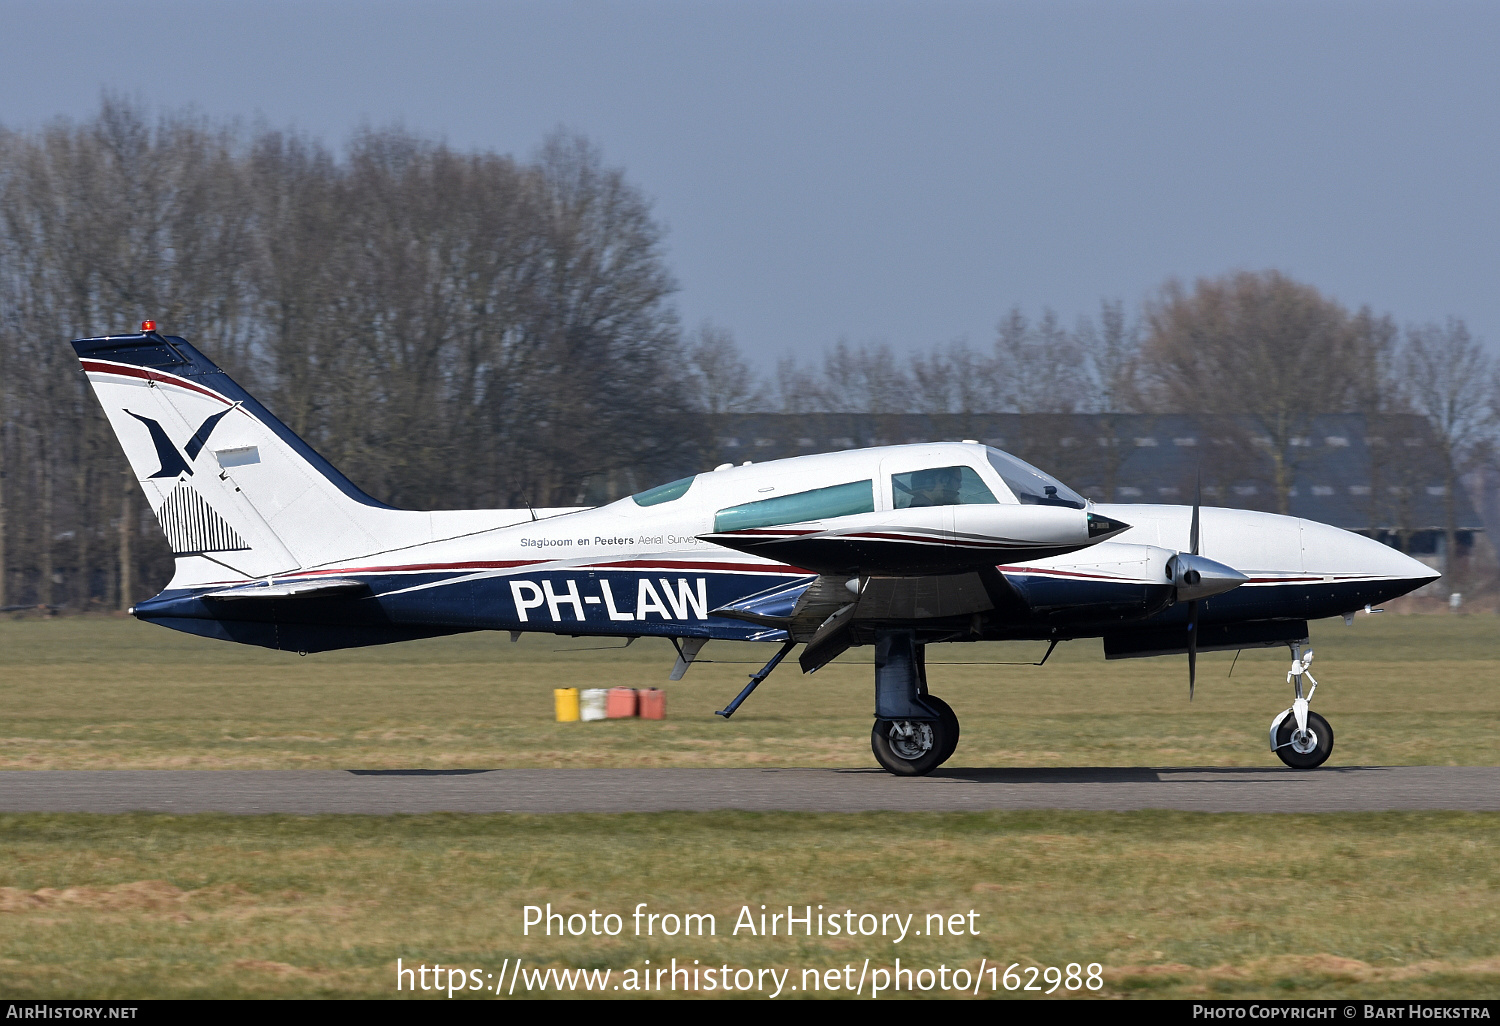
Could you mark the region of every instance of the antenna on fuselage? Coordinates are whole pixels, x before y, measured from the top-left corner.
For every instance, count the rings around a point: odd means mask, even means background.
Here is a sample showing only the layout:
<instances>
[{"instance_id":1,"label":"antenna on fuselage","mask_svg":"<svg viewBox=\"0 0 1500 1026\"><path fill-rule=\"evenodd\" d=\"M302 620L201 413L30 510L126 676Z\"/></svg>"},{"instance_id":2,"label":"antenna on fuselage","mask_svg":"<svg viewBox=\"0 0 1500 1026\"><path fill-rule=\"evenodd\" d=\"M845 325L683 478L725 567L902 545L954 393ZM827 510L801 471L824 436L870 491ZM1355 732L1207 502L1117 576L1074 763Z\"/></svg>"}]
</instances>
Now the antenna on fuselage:
<instances>
[{"instance_id":1,"label":"antenna on fuselage","mask_svg":"<svg viewBox=\"0 0 1500 1026\"><path fill-rule=\"evenodd\" d=\"M539 519L530 501L529 496L525 487L518 478L514 480L516 489L529 512L531 520L534 522Z\"/></svg>"}]
</instances>

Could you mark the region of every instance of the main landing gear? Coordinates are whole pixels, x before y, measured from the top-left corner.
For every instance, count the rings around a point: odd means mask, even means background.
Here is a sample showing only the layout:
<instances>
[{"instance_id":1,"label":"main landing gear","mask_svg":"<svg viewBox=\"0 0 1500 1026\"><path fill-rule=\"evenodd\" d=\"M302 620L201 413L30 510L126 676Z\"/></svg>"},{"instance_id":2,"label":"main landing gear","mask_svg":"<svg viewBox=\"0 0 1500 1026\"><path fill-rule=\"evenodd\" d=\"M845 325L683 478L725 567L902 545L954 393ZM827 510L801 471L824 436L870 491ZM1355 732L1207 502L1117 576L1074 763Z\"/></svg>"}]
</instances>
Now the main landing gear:
<instances>
[{"instance_id":1,"label":"main landing gear","mask_svg":"<svg viewBox=\"0 0 1500 1026\"><path fill-rule=\"evenodd\" d=\"M1334 742L1333 731L1325 718L1310 711L1308 706L1318 683L1308 670L1314 656L1311 648L1303 654L1301 643L1290 645L1293 658L1286 680L1294 685L1294 700L1292 706L1278 715L1270 726L1270 747L1287 766L1297 769L1311 769L1322 765L1330 756ZM1305 676L1312 686L1304 698L1302 682Z\"/></svg>"},{"instance_id":2,"label":"main landing gear","mask_svg":"<svg viewBox=\"0 0 1500 1026\"><path fill-rule=\"evenodd\" d=\"M878 633L875 646L876 718L870 738L873 754L882 767L896 775L917 776L929 773L950 758L958 743L960 730L957 718L946 702L928 693L925 672L925 646L916 642L913 631L887 631Z\"/></svg>"}]
</instances>

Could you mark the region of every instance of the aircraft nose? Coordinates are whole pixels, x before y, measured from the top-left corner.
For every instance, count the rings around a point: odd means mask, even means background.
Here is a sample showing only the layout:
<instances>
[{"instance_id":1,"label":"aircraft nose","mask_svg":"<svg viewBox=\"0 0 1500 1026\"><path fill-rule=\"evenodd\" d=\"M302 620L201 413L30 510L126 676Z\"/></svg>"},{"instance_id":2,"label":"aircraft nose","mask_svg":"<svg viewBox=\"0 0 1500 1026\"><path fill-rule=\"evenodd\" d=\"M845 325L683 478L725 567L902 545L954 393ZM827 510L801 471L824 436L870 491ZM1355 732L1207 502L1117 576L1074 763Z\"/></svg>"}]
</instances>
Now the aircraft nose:
<instances>
[{"instance_id":1,"label":"aircraft nose","mask_svg":"<svg viewBox=\"0 0 1500 1026\"><path fill-rule=\"evenodd\" d=\"M1439 579L1442 575L1439 571L1415 558L1375 539L1359 536L1368 554L1362 553L1362 557L1379 566L1380 575L1426 584Z\"/></svg>"},{"instance_id":2,"label":"aircraft nose","mask_svg":"<svg viewBox=\"0 0 1500 1026\"><path fill-rule=\"evenodd\" d=\"M1305 519L1302 524L1304 567L1307 572L1334 575L1354 575L1378 577L1411 582L1413 588L1422 586L1442 576L1439 572L1426 564L1380 541Z\"/></svg>"},{"instance_id":3,"label":"aircraft nose","mask_svg":"<svg viewBox=\"0 0 1500 1026\"><path fill-rule=\"evenodd\" d=\"M1394 552L1399 558L1402 570L1402 576L1427 583L1434 581L1442 577L1442 573L1428 565L1389 546L1381 545L1390 552Z\"/></svg>"}]
</instances>

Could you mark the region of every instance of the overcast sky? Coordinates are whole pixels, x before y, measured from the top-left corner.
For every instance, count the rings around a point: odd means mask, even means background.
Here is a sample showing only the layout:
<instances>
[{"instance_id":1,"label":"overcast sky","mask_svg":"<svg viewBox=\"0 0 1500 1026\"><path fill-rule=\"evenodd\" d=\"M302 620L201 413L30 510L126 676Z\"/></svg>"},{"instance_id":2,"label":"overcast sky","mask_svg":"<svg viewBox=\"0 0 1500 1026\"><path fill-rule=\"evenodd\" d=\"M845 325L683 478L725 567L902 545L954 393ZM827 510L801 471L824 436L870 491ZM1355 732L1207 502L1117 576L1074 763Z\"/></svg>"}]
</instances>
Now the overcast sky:
<instances>
[{"instance_id":1,"label":"overcast sky","mask_svg":"<svg viewBox=\"0 0 1500 1026\"><path fill-rule=\"evenodd\" d=\"M584 133L652 199L664 224L684 322L713 318L766 366L776 355L814 351L842 337L910 350L961 337L987 344L1004 309L1053 307L1069 321L1107 296L1135 304L1164 280L1276 267L1354 306L1367 303L1406 322L1460 316L1492 344L1500 338L1500 118L1500 3L1208 3L1081 2L1009 3L614 3L82 2L1 0L0 124L32 129L55 117L90 118L106 88L150 104L296 127L338 145L355 126L397 124L451 143L527 156L558 125Z\"/></svg>"}]
</instances>

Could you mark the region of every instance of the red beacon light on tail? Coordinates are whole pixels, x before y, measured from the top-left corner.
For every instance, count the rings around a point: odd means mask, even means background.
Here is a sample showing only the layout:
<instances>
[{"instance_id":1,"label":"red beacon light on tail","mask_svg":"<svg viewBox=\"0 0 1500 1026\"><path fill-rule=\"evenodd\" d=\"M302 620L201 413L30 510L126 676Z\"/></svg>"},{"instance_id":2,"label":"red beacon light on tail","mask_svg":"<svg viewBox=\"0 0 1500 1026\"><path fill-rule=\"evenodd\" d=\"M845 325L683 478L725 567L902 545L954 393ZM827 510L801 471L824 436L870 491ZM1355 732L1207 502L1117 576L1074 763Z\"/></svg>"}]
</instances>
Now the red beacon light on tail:
<instances>
[{"instance_id":1,"label":"red beacon light on tail","mask_svg":"<svg viewBox=\"0 0 1500 1026\"><path fill-rule=\"evenodd\" d=\"M142 333L152 333L156 331L157 325L155 321L150 319L142 321L140 329Z\"/></svg>"}]
</instances>

